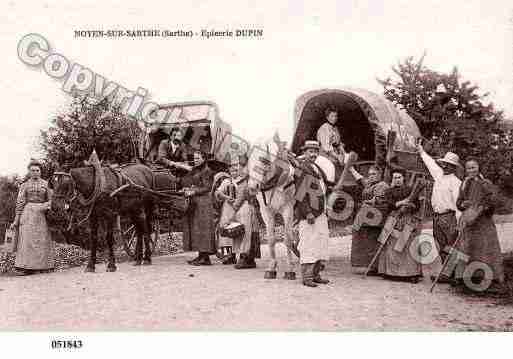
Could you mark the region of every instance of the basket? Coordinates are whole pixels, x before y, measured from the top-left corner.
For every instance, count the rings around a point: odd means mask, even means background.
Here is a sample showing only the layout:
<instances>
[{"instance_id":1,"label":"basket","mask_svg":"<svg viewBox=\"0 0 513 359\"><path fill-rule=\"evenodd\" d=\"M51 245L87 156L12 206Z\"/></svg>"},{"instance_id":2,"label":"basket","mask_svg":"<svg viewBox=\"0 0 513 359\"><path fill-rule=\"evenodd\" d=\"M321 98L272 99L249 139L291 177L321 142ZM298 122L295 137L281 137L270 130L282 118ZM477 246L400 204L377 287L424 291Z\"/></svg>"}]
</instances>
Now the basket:
<instances>
[{"instance_id":1,"label":"basket","mask_svg":"<svg viewBox=\"0 0 513 359\"><path fill-rule=\"evenodd\" d=\"M234 239L243 237L245 234L245 228L243 224L238 222L232 222L225 226L220 229L220 234L221 236L230 238Z\"/></svg>"}]
</instances>

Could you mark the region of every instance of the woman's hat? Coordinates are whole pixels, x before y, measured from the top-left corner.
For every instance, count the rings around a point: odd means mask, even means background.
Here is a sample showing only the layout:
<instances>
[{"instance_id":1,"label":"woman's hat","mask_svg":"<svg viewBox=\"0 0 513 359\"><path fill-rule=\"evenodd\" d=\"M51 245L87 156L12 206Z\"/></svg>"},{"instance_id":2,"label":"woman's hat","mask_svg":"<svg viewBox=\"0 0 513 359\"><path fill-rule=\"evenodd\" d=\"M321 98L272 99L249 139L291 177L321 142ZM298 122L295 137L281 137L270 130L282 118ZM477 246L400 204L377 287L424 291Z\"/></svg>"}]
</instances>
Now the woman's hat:
<instances>
[{"instance_id":1,"label":"woman's hat","mask_svg":"<svg viewBox=\"0 0 513 359\"><path fill-rule=\"evenodd\" d=\"M27 166L27 168L29 168L33 166L37 166L41 168L42 168L42 162L36 159L32 158L31 158Z\"/></svg>"},{"instance_id":2,"label":"woman's hat","mask_svg":"<svg viewBox=\"0 0 513 359\"><path fill-rule=\"evenodd\" d=\"M249 158L247 152L243 152L245 153L239 153L238 156L238 162L241 164L246 165L249 160Z\"/></svg>"},{"instance_id":3,"label":"woman's hat","mask_svg":"<svg viewBox=\"0 0 513 359\"><path fill-rule=\"evenodd\" d=\"M453 165L457 167L462 167L459 161L459 156L456 154L452 152L447 152L443 158L437 160L438 162L447 163Z\"/></svg>"},{"instance_id":4,"label":"woman's hat","mask_svg":"<svg viewBox=\"0 0 513 359\"><path fill-rule=\"evenodd\" d=\"M304 151L308 149L313 149L320 150L320 145L318 141L312 140L307 140L302 147L301 150Z\"/></svg>"},{"instance_id":5,"label":"woman's hat","mask_svg":"<svg viewBox=\"0 0 513 359\"><path fill-rule=\"evenodd\" d=\"M228 173L224 172L219 172L215 174L213 179L213 183L221 182L222 179L231 178L231 177Z\"/></svg>"}]
</instances>

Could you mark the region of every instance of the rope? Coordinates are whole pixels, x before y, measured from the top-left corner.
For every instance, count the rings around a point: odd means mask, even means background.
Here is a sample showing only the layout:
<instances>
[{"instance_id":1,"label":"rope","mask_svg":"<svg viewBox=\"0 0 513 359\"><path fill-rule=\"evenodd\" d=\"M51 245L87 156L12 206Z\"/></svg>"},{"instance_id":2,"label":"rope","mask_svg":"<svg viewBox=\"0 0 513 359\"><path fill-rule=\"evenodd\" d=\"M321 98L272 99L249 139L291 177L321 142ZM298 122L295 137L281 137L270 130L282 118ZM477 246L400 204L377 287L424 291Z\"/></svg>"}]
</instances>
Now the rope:
<instances>
[{"instance_id":1,"label":"rope","mask_svg":"<svg viewBox=\"0 0 513 359\"><path fill-rule=\"evenodd\" d=\"M81 193L78 197L79 203L83 206L88 206L94 204L94 203L99 195L100 195L101 191L104 186L105 182L105 178L101 167L97 168L97 166L93 166L94 172L95 182L93 192L89 198L85 198Z\"/></svg>"}]
</instances>

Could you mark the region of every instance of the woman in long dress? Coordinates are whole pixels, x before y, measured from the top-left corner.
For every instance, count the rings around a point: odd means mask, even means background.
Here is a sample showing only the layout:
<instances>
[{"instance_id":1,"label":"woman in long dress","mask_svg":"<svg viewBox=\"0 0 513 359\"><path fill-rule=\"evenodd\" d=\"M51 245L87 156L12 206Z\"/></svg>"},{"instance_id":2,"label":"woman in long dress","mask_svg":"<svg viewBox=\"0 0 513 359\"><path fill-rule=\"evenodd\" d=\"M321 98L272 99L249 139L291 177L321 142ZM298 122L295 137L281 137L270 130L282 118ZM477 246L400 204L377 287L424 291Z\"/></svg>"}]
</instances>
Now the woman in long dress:
<instances>
[{"instance_id":1,"label":"woman in long dress","mask_svg":"<svg viewBox=\"0 0 513 359\"><path fill-rule=\"evenodd\" d=\"M366 179L353 169L353 174L362 188L362 196L363 204L356 218L364 217L363 222L353 226L354 230L352 235L351 256L351 264L355 272L362 272L367 268L375 255L379 245L377 240L383 228L384 221L388 212L388 204L385 200L385 192L389 187L387 183L382 180L382 171L378 167L372 166L368 171L368 175ZM367 219L375 212L380 212L381 216L372 218L382 219L377 222ZM377 275L377 262L376 262L367 275Z\"/></svg>"},{"instance_id":2,"label":"woman in long dress","mask_svg":"<svg viewBox=\"0 0 513 359\"><path fill-rule=\"evenodd\" d=\"M412 256L412 250L416 250L414 241L420 231L421 221L415 215L419 208L419 204L418 199L407 200L413 190L404 184L405 179L405 175L404 171L397 169L392 170L392 179L391 186L385 193L385 201L388 203L390 215L397 218L394 229L408 238L401 238L391 233L384 247L379 259L378 271L386 279L405 281L416 283L422 278L422 267L418 257Z\"/></svg>"},{"instance_id":3,"label":"woman in long dress","mask_svg":"<svg viewBox=\"0 0 513 359\"><path fill-rule=\"evenodd\" d=\"M260 231L259 221L257 213L258 209L258 203L255 197L250 194L247 185L249 177L247 170L246 163L242 162L242 167L238 176L234 181L236 188L236 193L234 202L228 204L228 208L221 223L222 226L235 221L244 225L245 233L242 237L233 239L233 251L237 258L236 269L241 269L256 268L255 258L260 258L260 238L259 229Z\"/></svg>"},{"instance_id":4,"label":"woman in long dress","mask_svg":"<svg viewBox=\"0 0 513 359\"><path fill-rule=\"evenodd\" d=\"M39 271L48 271L54 269L55 263L54 243L51 238L51 236L46 219L45 213L50 207L50 202L52 195L52 190L48 187L48 183L41 178L42 167L40 163L36 161L31 161L28 166L29 172L29 179L20 185L16 203L16 215L12 226L18 230L18 240L16 257L15 262L16 275L26 275L35 273Z\"/></svg>"},{"instance_id":5,"label":"woman in long dress","mask_svg":"<svg viewBox=\"0 0 513 359\"><path fill-rule=\"evenodd\" d=\"M465 266L460 266L455 275L462 285L464 279L466 283L472 282L479 285L480 281L484 279L491 284L489 291L500 290L501 286L504 281L504 275L503 260L496 227L492 217L494 213L496 203L495 190L493 184L481 175L479 165L476 160L470 160L465 163L466 177L461 186L460 193L457 200L457 208L463 212L472 207L477 208L481 207L479 214L474 220L466 224L463 230L463 239L458 249L468 256L467 266L473 263L479 262L486 265L489 270L484 272L478 271L474 274L469 270L464 272ZM486 278L487 274L491 277Z\"/></svg>"},{"instance_id":6,"label":"woman in long dress","mask_svg":"<svg viewBox=\"0 0 513 359\"><path fill-rule=\"evenodd\" d=\"M203 152L197 151L194 154L194 160L195 166L189 175L183 181L185 188L185 195L191 199L191 206L189 212L184 218L183 241L183 247L184 251L197 251L199 256L187 262L192 265L211 265L210 255L216 253L216 244L215 231L216 221L211 190L215 173L209 166L206 160L206 156Z\"/></svg>"},{"instance_id":7,"label":"woman in long dress","mask_svg":"<svg viewBox=\"0 0 513 359\"><path fill-rule=\"evenodd\" d=\"M217 246L223 256L222 259L222 263L226 265L236 263L235 254L233 251L233 242L232 238L227 237L220 235L220 223L226 222L233 214L233 203L235 199L236 187L233 180L237 177L238 171L237 166L232 166L230 175L224 172L217 173L214 180L213 191L214 203L219 219L216 223Z\"/></svg>"}]
</instances>

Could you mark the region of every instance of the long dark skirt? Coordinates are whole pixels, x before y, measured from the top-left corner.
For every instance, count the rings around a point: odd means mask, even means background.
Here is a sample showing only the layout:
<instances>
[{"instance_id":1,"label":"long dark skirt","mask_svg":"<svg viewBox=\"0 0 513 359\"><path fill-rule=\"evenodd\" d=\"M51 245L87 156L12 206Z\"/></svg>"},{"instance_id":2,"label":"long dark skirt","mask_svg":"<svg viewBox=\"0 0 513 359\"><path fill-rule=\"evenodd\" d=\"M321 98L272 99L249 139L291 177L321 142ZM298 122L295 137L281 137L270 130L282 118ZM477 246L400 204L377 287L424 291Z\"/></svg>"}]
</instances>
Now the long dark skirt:
<instances>
[{"instance_id":1,"label":"long dark skirt","mask_svg":"<svg viewBox=\"0 0 513 359\"><path fill-rule=\"evenodd\" d=\"M483 215L478 218L472 225L468 226L464 229L464 234L463 241L458 248L469 257L468 265L475 261L485 263L493 273L493 279L502 282L504 278L503 260L496 227L492 217ZM459 266L456 272L456 278L463 278L463 270L465 266Z\"/></svg>"},{"instance_id":2,"label":"long dark skirt","mask_svg":"<svg viewBox=\"0 0 513 359\"><path fill-rule=\"evenodd\" d=\"M368 267L377 251L379 244L377 240L380 234L382 229L381 227L367 226L362 226L359 230L353 233L351 248L351 265L354 267ZM378 260L374 264L372 269L377 269Z\"/></svg>"},{"instance_id":3,"label":"long dark skirt","mask_svg":"<svg viewBox=\"0 0 513 359\"><path fill-rule=\"evenodd\" d=\"M213 255L216 251L215 226L215 216L213 204L210 194L205 195L197 196L193 197L189 213L184 217L183 226L183 247L184 251L192 251L205 252Z\"/></svg>"},{"instance_id":4,"label":"long dark skirt","mask_svg":"<svg viewBox=\"0 0 513 359\"><path fill-rule=\"evenodd\" d=\"M394 228L402 232L405 225L409 225L413 230L404 242L398 238L391 234L386 243L380 255L379 260L378 269L379 273L391 277L401 278L416 277L422 276L422 266L419 260L421 255L417 252L421 250L416 244L416 239L420 232L420 228L421 224L419 220L412 216L406 215L399 218ZM415 257L411 255L413 251Z\"/></svg>"}]
</instances>

